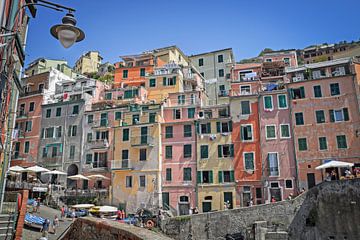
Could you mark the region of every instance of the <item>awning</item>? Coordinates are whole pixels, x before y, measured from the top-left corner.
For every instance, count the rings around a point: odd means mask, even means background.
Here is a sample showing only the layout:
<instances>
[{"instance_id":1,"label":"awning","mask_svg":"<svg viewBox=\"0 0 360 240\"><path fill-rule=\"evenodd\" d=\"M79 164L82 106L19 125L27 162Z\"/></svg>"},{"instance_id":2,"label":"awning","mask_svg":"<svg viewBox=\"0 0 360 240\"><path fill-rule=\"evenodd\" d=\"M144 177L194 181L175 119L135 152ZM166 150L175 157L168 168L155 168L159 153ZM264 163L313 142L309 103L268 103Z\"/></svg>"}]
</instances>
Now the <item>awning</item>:
<instances>
[{"instance_id":1,"label":"awning","mask_svg":"<svg viewBox=\"0 0 360 240\"><path fill-rule=\"evenodd\" d=\"M351 167L355 164L352 163L339 161L334 160L330 160L332 161L329 161L315 168L317 170L325 169L330 168L344 168Z\"/></svg>"}]
</instances>

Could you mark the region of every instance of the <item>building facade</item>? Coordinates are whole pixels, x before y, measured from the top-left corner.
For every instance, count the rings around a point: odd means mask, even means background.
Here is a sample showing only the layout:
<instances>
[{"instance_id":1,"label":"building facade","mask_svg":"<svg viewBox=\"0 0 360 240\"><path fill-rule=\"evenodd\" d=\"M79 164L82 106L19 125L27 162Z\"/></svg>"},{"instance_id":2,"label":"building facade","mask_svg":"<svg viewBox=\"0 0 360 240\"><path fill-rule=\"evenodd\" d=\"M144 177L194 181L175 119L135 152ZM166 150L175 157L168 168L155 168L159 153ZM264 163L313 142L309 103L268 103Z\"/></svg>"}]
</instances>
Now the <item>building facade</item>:
<instances>
[{"instance_id":1,"label":"building facade","mask_svg":"<svg viewBox=\"0 0 360 240\"><path fill-rule=\"evenodd\" d=\"M102 59L103 59L98 51L88 51L88 52L82 55L76 62L74 68L75 72L82 74L84 74L97 73L101 64Z\"/></svg>"}]
</instances>

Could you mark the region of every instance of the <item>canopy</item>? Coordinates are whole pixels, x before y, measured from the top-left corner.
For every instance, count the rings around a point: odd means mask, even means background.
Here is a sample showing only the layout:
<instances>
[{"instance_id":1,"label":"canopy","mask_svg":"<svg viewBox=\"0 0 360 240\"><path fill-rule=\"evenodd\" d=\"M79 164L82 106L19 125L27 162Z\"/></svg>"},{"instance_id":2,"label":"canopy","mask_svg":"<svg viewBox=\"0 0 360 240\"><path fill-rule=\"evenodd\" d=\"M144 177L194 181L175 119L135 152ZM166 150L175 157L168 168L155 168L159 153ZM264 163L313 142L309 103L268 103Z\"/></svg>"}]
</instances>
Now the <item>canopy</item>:
<instances>
[{"instance_id":1,"label":"canopy","mask_svg":"<svg viewBox=\"0 0 360 240\"><path fill-rule=\"evenodd\" d=\"M88 208L91 208L95 206L94 204L75 204L77 205L73 205L72 208L86 208L84 209Z\"/></svg>"},{"instance_id":2,"label":"canopy","mask_svg":"<svg viewBox=\"0 0 360 240\"><path fill-rule=\"evenodd\" d=\"M341 168L352 167L354 164L353 163L337 161L336 160L332 160L330 161L325 163L315 168L315 169L319 170L329 168L336 168L340 167Z\"/></svg>"},{"instance_id":3,"label":"canopy","mask_svg":"<svg viewBox=\"0 0 360 240\"><path fill-rule=\"evenodd\" d=\"M68 178L74 180L90 180L90 179L80 174L76 175L75 175L67 177Z\"/></svg>"},{"instance_id":4,"label":"canopy","mask_svg":"<svg viewBox=\"0 0 360 240\"><path fill-rule=\"evenodd\" d=\"M16 172L23 172L25 169L23 167L19 166L13 166L9 168L9 171Z\"/></svg>"},{"instance_id":5,"label":"canopy","mask_svg":"<svg viewBox=\"0 0 360 240\"><path fill-rule=\"evenodd\" d=\"M90 175L86 177L91 178L100 179L104 179L108 180L109 178L99 174L94 174L96 175Z\"/></svg>"},{"instance_id":6,"label":"canopy","mask_svg":"<svg viewBox=\"0 0 360 240\"><path fill-rule=\"evenodd\" d=\"M64 172L56 170L52 170L54 171L45 172L44 174L59 175L68 175Z\"/></svg>"},{"instance_id":7,"label":"canopy","mask_svg":"<svg viewBox=\"0 0 360 240\"><path fill-rule=\"evenodd\" d=\"M101 213L116 212L119 210L115 207L109 206L97 206L92 208L91 207L90 212L92 212L97 213L95 212Z\"/></svg>"},{"instance_id":8,"label":"canopy","mask_svg":"<svg viewBox=\"0 0 360 240\"><path fill-rule=\"evenodd\" d=\"M42 172L47 172L51 171L47 169L36 165L31 167L30 167L23 170L25 172L37 172L35 173Z\"/></svg>"}]
</instances>

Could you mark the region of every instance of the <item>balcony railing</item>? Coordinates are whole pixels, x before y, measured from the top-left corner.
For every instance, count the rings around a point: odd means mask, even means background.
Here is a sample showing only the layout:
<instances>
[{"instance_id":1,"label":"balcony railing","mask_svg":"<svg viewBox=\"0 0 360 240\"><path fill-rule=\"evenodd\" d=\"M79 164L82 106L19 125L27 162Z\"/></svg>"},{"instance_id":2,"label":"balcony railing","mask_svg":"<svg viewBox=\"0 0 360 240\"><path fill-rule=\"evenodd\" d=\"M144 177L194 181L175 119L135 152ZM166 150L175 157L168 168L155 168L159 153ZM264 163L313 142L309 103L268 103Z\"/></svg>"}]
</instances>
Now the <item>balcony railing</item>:
<instances>
[{"instance_id":1,"label":"balcony railing","mask_svg":"<svg viewBox=\"0 0 360 240\"><path fill-rule=\"evenodd\" d=\"M20 93L20 97L22 97L34 95L43 93L43 90L37 90L35 91L30 91L28 92Z\"/></svg>"},{"instance_id":2,"label":"balcony railing","mask_svg":"<svg viewBox=\"0 0 360 240\"><path fill-rule=\"evenodd\" d=\"M150 136L146 135L143 136L131 137L130 142L133 147L139 146L137 147L148 146L153 146L154 144L154 138Z\"/></svg>"},{"instance_id":3,"label":"balcony railing","mask_svg":"<svg viewBox=\"0 0 360 240\"><path fill-rule=\"evenodd\" d=\"M48 186L47 184L37 183L31 183L19 181L7 181L6 183L6 187L12 189L26 189L31 190L35 187L48 188Z\"/></svg>"},{"instance_id":4,"label":"balcony railing","mask_svg":"<svg viewBox=\"0 0 360 240\"><path fill-rule=\"evenodd\" d=\"M128 159L124 159L122 160L115 160L111 161L111 168L112 170L119 169L131 169L130 160Z\"/></svg>"},{"instance_id":5,"label":"balcony railing","mask_svg":"<svg viewBox=\"0 0 360 240\"><path fill-rule=\"evenodd\" d=\"M88 143L91 149L109 148L109 144L107 139L96 139L98 140L93 140Z\"/></svg>"}]
</instances>

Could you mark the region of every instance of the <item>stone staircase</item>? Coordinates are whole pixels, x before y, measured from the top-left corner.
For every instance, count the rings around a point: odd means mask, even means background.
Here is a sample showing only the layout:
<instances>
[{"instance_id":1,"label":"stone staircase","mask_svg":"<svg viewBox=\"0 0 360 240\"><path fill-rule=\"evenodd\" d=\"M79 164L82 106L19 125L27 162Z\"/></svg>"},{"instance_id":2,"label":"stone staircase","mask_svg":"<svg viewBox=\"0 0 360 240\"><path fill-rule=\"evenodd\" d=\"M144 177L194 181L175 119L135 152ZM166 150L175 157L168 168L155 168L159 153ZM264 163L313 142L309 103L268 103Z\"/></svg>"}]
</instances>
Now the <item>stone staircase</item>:
<instances>
[{"instance_id":1,"label":"stone staircase","mask_svg":"<svg viewBox=\"0 0 360 240\"><path fill-rule=\"evenodd\" d=\"M13 239L13 236L15 232L15 228L14 230L15 225L14 221L15 215L13 214L0 214L0 240L9 240Z\"/></svg>"}]
</instances>

